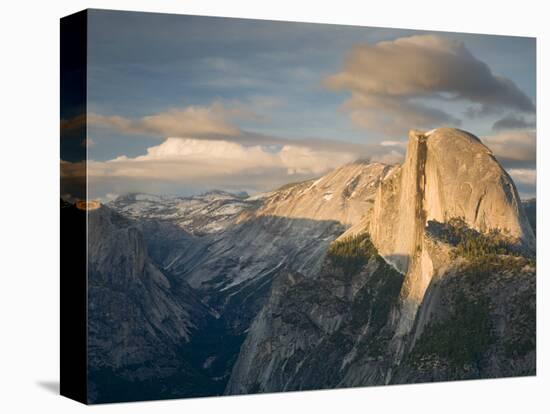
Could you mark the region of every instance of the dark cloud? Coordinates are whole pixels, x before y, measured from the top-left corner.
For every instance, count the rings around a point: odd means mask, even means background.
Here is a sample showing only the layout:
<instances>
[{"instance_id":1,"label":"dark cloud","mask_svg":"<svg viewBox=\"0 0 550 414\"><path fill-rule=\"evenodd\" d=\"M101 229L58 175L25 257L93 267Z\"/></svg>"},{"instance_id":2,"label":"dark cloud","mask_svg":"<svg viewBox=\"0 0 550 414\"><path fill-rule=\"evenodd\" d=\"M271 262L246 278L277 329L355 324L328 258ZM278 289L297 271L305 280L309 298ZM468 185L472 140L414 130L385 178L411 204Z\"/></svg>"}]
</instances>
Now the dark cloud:
<instances>
[{"instance_id":1,"label":"dark cloud","mask_svg":"<svg viewBox=\"0 0 550 414\"><path fill-rule=\"evenodd\" d=\"M511 80L493 73L487 64L473 56L462 42L433 35L420 35L393 40L356 46L346 60L342 71L328 77L325 84L331 89L351 91L351 97L344 106L358 125L389 134L402 133L411 128L429 128L445 124L459 124L460 120L449 114L441 106L435 107L432 100L451 103L458 101L468 102L472 105L469 111L471 115L482 115L509 109L527 113L534 112L534 103Z\"/></svg>"},{"instance_id":2,"label":"dark cloud","mask_svg":"<svg viewBox=\"0 0 550 414\"><path fill-rule=\"evenodd\" d=\"M508 115L498 120L493 124L492 129L496 131L516 129L520 129L533 128L535 127L535 122L527 120L525 117L512 114L508 114Z\"/></svg>"}]
</instances>

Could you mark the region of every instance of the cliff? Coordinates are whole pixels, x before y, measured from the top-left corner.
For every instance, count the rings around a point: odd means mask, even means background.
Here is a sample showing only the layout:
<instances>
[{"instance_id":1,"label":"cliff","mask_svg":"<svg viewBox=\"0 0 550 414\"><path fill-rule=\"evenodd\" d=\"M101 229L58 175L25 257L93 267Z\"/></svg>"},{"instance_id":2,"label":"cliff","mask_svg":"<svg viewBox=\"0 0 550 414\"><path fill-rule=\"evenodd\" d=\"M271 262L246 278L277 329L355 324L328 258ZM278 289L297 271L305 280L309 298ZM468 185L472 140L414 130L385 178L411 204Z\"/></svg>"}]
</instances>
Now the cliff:
<instances>
[{"instance_id":1,"label":"cliff","mask_svg":"<svg viewBox=\"0 0 550 414\"><path fill-rule=\"evenodd\" d=\"M401 294L402 302L398 333L405 334L410 330L418 307L432 278L446 270L449 261L439 257L434 257L426 240L425 230L429 221L446 222L454 218L461 218L470 227L482 233L497 231L509 238L510 242L529 252L534 251L535 241L533 232L524 213L520 198L512 180L487 147L476 137L464 131L448 128L440 128L428 132L410 131L405 162L378 186L372 212L357 225L348 230L341 238L354 234L368 232L381 255L406 276Z\"/></svg>"},{"instance_id":2,"label":"cliff","mask_svg":"<svg viewBox=\"0 0 550 414\"><path fill-rule=\"evenodd\" d=\"M386 167L368 193L370 202L363 215L357 214L349 228L332 243L319 271L309 275L290 270L277 278L265 306L254 320L235 364L226 390L226 394L323 388L533 374L535 369L534 314L535 273L533 256L535 240L513 182L488 149L477 137L457 129L441 128L425 133L411 130L405 162L400 166ZM285 205L296 206L296 200L285 200Z\"/></svg>"},{"instance_id":3,"label":"cliff","mask_svg":"<svg viewBox=\"0 0 550 414\"><path fill-rule=\"evenodd\" d=\"M290 184L272 192L244 198L219 191L187 198L154 198L142 195L122 198L111 205L132 221L113 215L109 221L91 220L99 229L108 224L102 236L90 241L98 261L91 266L102 283L113 288L100 294L119 299L127 308L144 306L154 310L155 339L139 332L144 314L129 322L125 336L137 342L134 358L162 360L162 370L174 370L173 350L164 344L181 343L178 349L191 363L176 366L177 373L199 375L184 378L188 386L173 391L178 395L197 395L196 383L209 393L235 394L534 374L535 370L535 239L512 180L479 138L458 129L441 128L428 132L410 131L406 157L402 165L356 162L341 167L316 180ZM207 313L190 314L188 299L199 297ZM164 386L165 378L151 370L148 378L158 377L154 386ZM142 335L151 345L159 341L164 345L148 347L139 341ZM120 339L114 353L123 352L126 346ZM115 355L105 355L102 360L110 366ZM116 296L129 289L131 296Z\"/></svg>"}]
</instances>

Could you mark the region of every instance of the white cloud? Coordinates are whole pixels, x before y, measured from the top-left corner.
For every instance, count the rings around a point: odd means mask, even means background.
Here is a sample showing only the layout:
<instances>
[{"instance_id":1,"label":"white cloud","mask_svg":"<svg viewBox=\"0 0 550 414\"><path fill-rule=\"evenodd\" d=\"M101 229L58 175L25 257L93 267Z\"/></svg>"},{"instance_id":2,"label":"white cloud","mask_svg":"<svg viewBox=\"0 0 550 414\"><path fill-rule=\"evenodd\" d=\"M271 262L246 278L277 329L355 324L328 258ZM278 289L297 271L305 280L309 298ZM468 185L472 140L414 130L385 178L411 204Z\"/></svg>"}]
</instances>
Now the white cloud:
<instances>
[{"instance_id":1,"label":"white cloud","mask_svg":"<svg viewBox=\"0 0 550 414\"><path fill-rule=\"evenodd\" d=\"M387 164L393 164L402 163L404 159L404 153L394 150L388 151L390 152L379 154L381 155L376 155L372 157L372 161L375 161Z\"/></svg>"},{"instance_id":2,"label":"white cloud","mask_svg":"<svg viewBox=\"0 0 550 414\"><path fill-rule=\"evenodd\" d=\"M405 141L397 141L389 140L385 140L381 142L380 145L386 147L401 147L405 148L407 146L407 142Z\"/></svg>"},{"instance_id":3,"label":"white cloud","mask_svg":"<svg viewBox=\"0 0 550 414\"><path fill-rule=\"evenodd\" d=\"M156 179L172 181L180 181L250 174L256 176L264 174L276 174L288 176L297 175L320 175L331 169L354 160L356 156L352 153L317 150L297 145L285 145L280 147L248 146L228 141L187 138L168 138L162 144L147 149L147 154L132 158L121 156L106 162L88 161L88 174L93 177L119 177Z\"/></svg>"}]
</instances>

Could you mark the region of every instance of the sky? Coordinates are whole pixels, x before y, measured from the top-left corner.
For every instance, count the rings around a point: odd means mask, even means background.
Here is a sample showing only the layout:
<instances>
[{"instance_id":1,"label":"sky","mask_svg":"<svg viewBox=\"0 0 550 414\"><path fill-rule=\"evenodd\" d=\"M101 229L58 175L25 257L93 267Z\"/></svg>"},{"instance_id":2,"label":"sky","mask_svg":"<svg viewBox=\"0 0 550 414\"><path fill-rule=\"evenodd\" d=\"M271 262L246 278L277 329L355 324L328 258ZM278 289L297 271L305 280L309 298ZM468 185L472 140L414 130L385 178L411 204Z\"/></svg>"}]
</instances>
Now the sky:
<instances>
[{"instance_id":1,"label":"sky","mask_svg":"<svg viewBox=\"0 0 550 414\"><path fill-rule=\"evenodd\" d=\"M88 125L87 136L89 187L91 197L107 200L128 192L144 192L156 194L188 195L216 189L254 193L271 190L283 184L313 178L358 158L391 163L402 162L409 129L430 129L443 126L460 127L478 136L489 146L514 180L522 198L535 196L535 164L536 46L534 38L527 38L254 20L92 10L89 15L88 50Z\"/></svg>"}]
</instances>

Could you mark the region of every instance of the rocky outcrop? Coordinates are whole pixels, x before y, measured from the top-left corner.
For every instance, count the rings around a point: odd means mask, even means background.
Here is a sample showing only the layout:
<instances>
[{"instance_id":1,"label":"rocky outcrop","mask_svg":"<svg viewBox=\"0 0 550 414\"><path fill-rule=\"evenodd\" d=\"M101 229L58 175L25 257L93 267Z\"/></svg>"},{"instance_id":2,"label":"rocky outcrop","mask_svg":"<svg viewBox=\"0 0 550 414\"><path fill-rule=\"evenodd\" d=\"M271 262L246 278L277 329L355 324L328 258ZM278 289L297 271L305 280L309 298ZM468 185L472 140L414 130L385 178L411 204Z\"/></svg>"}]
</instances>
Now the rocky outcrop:
<instances>
[{"instance_id":1,"label":"rocky outcrop","mask_svg":"<svg viewBox=\"0 0 550 414\"><path fill-rule=\"evenodd\" d=\"M357 162L342 167L318 179L288 185L273 192L246 198L219 192L189 198L152 200L147 196L121 198L111 206L140 222L134 232L127 223L106 232L115 235L106 251L98 242L96 255L107 255L113 246L123 254L95 264L103 280L108 269L128 265L126 271L120 269L120 280L107 279L111 285L139 283L142 288L169 299L154 299L160 304L174 300L187 310L174 287L181 280L182 292L199 295L208 316L180 317L178 329L169 332L183 342L181 352L199 362L199 371L211 393L235 394L441 380L532 374L535 369L534 315L535 265L533 257L535 239L514 185L489 150L474 135L456 129L442 128L427 132L411 131L405 162L401 165ZM138 299L149 306L158 307L146 298ZM152 287L141 281L154 280Z\"/></svg>"},{"instance_id":2,"label":"rocky outcrop","mask_svg":"<svg viewBox=\"0 0 550 414\"><path fill-rule=\"evenodd\" d=\"M355 215L355 223L335 241L336 245L369 235L376 253L358 269L336 268L330 256L326 257L319 272L308 276L295 273L283 274L272 287L270 298L252 325L233 370L225 393L262 392L469 378L505 375L528 375L534 373L534 264L532 257L535 241L513 182L488 149L475 136L459 130L442 128L426 133L411 130L406 159L402 166L386 168L369 193L370 205L363 216ZM354 297L353 280L363 280L363 289L375 293L365 302ZM375 321L371 319L380 299L390 301ZM292 198L284 202L286 215L295 211ZM310 183L294 189L296 198ZM383 269L385 279L376 279L377 269ZM357 308L362 322L357 325Z\"/></svg>"},{"instance_id":3,"label":"rocky outcrop","mask_svg":"<svg viewBox=\"0 0 550 414\"><path fill-rule=\"evenodd\" d=\"M513 181L497 161L489 149L476 137L464 131L448 128L440 128L426 133L410 131L405 163L397 169L378 187L373 212L360 223L348 231L344 236L367 229L383 255L398 254L409 255L416 242L416 228L424 226L428 220L443 222L455 217L462 217L468 225L482 233L497 229L529 249L533 249L535 241ZM408 261L397 263L402 270L407 270Z\"/></svg>"},{"instance_id":4,"label":"rocky outcrop","mask_svg":"<svg viewBox=\"0 0 550 414\"><path fill-rule=\"evenodd\" d=\"M188 354L184 351L191 347L194 333L203 329L215 319L214 313L204 305L192 288L182 280L176 280L157 267L150 257L139 225L133 221L123 217L105 206L88 212L88 339L89 395L90 401L97 402L158 398L185 393L192 395L207 395L216 389L216 383L197 367L196 354Z\"/></svg>"},{"instance_id":5,"label":"rocky outcrop","mask_svg":"<svg viewBox=\"0 0 550 414\"><path fill-rule=\"evenodd\" d=\"M338 260L338 246L351 243L349 238L335 242L329 251L320 273L311 278L293 272L282 275L274 282L269 300L254 321L241 350L225 392L231 394L301 390L512 376L533 375L536 371L536 348L535 267L532 258L512 254L484 255L474 258L460 256L458 247L431 229L430 238L432 253L454 258L448 270L430 282L408 336L400 336L402 350L397 354L394 347L398 327L395 322L400 305L404 276L379 256L373 246L369 248L366 235L358 236L361 248L351 255L344 254L345 260ZM364 260L356 261L362 255Z\"/></svg>"},{"instance_id":6,"label":"rocky outcrop","mask_svg":"<svg viewBox=\"0 0 550 414\"><path fill-rule=\"evenodd\" d=\"M238 303L242 311L235 315L243 321L236 324L248 328L248 323L256 314L266 296L273 278L282 271L291 270L307 275L318 273L329 244L350 226L356 223L372 209L374 195L380 182L394 167L376 163L355 162L335 170L320 179L289 185L270 193L245 198L218 191L187 198L170 198L135 194L120 197L110 205L120 213L140 220L147 243L154 259L164 269L202 292L203 298L220 313L226 312ZM212 224L207 222L209 218L224 231L210 231ZM178 229L190 229L189 234L178 233ZM245 296L247 305L241 303ZM207 227L199 227L200 222Z\"/></svg>"},{"instance_id":7,"label":"rocky outcrop","mask_svg":"<svg viewBox=\"0 0 550 414\"><path fill-rule=\"evenodd\" d=\"M288 185L265 197L263 204L253 215L258 216L276 216L290 218L299 218L322 221L336 221L347 227L356 224L371 211L378 186L395 167L382 164L358 161L339 168L318 179L295 184Z\"/></svg>"},{"instance_id":8,"label":"rocky outcrop","mask_svg":"<svg viewBox=\"0 0 550 414\"><path fill-rule=\"evenodd\" d=\"M290 272L280 275L274 283L270 298L255 320L242 347L226 390L226 394L300 390L371 384L384 384L391 364L386 345L391 337L387 322L393 309L397 304L403 276L378 256L367 235L353 239L337 242L330 250L319 273L308 277L296 272ZM347 254L348 248L353 250L351 254Z\"/></svg>"},{"instance_id":9,"label":"rocky outcrop","mask_svg":"<svg viewBox=\"0 0 550 414\"><path fill-rule=\"evenodd\" d=\"M253 321L263 307L270 293L272 281L291 271L306 276L318 274L330 243L349 227L359 221L372 207L372 202L378 183L394 167L358 162L342 167L319 179L297 184L292 184L273 192L245 198L218 191L199 196L184 198L173 198L134 194L117 198L110 206L126 216L137 219L151 256L160 269L189 284L220 317L223 327L216 328L235 349L222 355L212 352L208 357L229 368L216 376L227 381L241 344ZM222 230L211 231L216 226Z\"/></svg>"},{"instance_id":10,"label":"rocky outcrop","mask_svg":"<svg viewBox=\"0 0 550 414\"><path fill-rule=\"evenodd\" d=\"M398 335L405 335L410 331L419 305L432 278L446 270L447 264L439 258L434 258L426 241L425 230L428 221L446 222L453 218L462 218L468 226L483 233L498 231L527 252L532 252L535 245L534 235L523 210L522 204L511 178L499 164L489 149L476 137L464 131L448 128L440 128L426 133L414 130L410 132L406 158L404 164L391 172L387 179L381 182L376 195L372 212L357 225L348 230L342 237L367 231L371 236L374 244L385 259L406 275L402 293ZM434 266L435 259L440 262L440 266Z\"/></svg>"},{"instance_id":11,"label":"rocky outcrop","mask_svg":"<svg viewBox=\"0 0 550 414\"><path fill-rule=\"evenodd\" d=\"M536 371L536 274L534 260L520 256L501 255L490 257L480 257L473 260L457 258L447 273L430 283L419 309L402 357L391 373L391 383L408 383L534 375Z\"/></svg>"}]
</instances>

